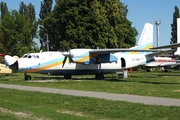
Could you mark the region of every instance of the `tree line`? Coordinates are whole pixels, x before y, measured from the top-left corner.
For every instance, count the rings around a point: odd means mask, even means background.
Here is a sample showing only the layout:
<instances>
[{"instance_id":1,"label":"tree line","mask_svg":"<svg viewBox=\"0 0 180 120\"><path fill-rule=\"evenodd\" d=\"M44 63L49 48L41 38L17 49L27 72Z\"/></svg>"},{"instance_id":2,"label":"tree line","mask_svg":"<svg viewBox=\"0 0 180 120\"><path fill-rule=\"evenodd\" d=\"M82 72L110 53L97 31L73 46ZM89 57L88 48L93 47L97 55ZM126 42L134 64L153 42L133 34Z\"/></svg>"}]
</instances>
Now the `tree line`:
<instances>
[{"instance_id":1,"label":"tree line","mask_svg":"<svg viewBox=\"0 0 180 120\"><path fill-rule=\"evenodd\" d=\"M39 17L37 19L36 11L34 5L30 2L27 6L23 1L19 5L19 10L9 10L7 5L4 1L0 3L0 52L5 53L11 55L16 55L20 56L26 53L35 52L41 50L45 51L47 43L47 36L48 34L49 45L49 49L53 51L58 51L67 50L73 48L128 48L134 46L136 42L136 37L138 33L135 27L132 27L132 22L127 19L128 10L128 6L118 0L56 0L53 7L53 0L42 0L39 13ZM179 10L177 6L175 6L175 12L173 13L172 34L171 43L177 43L176 37L177 33L176 27L177 23L175 19L179 17ZM33 41L38 38L41 46L39 46Z\"/></svg>"}]
</instances>

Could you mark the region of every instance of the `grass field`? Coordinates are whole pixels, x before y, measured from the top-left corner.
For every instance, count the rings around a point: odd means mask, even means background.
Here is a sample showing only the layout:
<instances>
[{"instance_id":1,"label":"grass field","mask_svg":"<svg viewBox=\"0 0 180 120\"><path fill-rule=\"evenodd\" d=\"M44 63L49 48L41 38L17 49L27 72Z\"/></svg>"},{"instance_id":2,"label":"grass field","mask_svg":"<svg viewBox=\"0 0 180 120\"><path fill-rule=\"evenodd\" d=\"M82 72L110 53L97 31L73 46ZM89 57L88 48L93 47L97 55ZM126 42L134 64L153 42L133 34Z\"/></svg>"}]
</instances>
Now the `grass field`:
<instances>
[{"instance_id":1,"label":"grass field","mask_svg":"<svg viewBox=\"0 0 180 120\"><path fill-rule=\"evenodd\" d=\"M0 79L0 83L13 84L25 85L32 86L37 86L54 88L69 89L81 90L92 91L105 92L114 93L131 94L149 96L165 97L172 98L176 98L180 99L180 71L175 71L167 73L161 73L160 71L154 72L137 72L135 71L130 73L132 77L128 78L118 78L120 79L115 78L115 74L113 77L112 74L107 74L105 75L106 79L104 80L94 80L94 75L89 75L73 76L72 80L66 80L61 76L51 76L40 74L31 74L33 79L34 80L27 81L23 81L24 77L22 73L14 74L10 76L1 76Z\"/></svg>"},{"instance_id":2,"label":"grass field","mask_svg":"<svg viewBox=\"0 0 180 120\"><path fill-rule=\"evenodd\" d=\"M172 107L158 106L139 104L117 101L112 101L100 99L91 98L83 97L78 97L56 94L52 94L36 92L20 91L16 90L4 89L0 88L0 119L20 120L24 119L29 120L35 119L48 120L62 120L66 119L71 120L120 120L150 120L154 119L167 120L180 120L180 107ZM110 74L105 75L107 79L103 80L93 80L94 76L89 75L77 76L73 76L73 80L64 80L62 76L52 76L37 74L31 74L33 79L34 80L28 81L23 81L23 74L13 74L10 76L0 76L0 83L11 84L15 84L33 86L38 86L54 88L71 89L93 91L99 91L113 93L133 94L137 95L152 96L166 97L171 98L175 98L180 99L180 76L179 71L175 71L167 73L162 73L158 71L156 72L132 72L130 78L122 78L118 79Z\"/></svg>"}]
</instances>

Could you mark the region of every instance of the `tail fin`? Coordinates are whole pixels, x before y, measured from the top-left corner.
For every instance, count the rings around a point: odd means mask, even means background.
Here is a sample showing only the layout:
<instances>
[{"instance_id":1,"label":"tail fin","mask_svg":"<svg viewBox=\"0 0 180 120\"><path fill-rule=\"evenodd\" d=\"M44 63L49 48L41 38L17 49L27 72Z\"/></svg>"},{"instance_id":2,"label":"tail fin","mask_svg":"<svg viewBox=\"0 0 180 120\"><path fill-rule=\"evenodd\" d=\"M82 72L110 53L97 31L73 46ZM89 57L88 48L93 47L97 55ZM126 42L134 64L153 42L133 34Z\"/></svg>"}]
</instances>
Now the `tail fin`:
<instances>
[{"instance_id":1,"label":"tail fin","mask_svg":"<svg viewBox=\"0 0 180 120\"><path fill-rule=\"evenodd\" d=\"M180 18L177 18L177 43L180 43ZM174 55L180 56L180 47L177 47L177 49L175 53L174 51Z\"/></svg>"},{"instance_id":2,"label":"tail fin","mask_svg":"<svg viewBox=\"0 0 180 120\"><path fill-rule=\"evenodd\" d=\"M136 46L130 49L141 49L146 50L153 47L153 25L149 23L145 23L144 27L139 40Z\"/></svg>"},{"instance_id":3,"label":"tail fin","mask_svg":"<svg viewBox=\"0 0 180 120\"><path fill-rule=\"evenodd\" d=\"M146 23L144 26L144 27L139 40L136 46L129 49L134 49L134 50L138 49L139 51L139 49L144 50L148 50L148 49L153 47L153 25L149 23ZM128 52L131 54L146 54L150 52L148 52Z\"/></svg>"}]
</instances>

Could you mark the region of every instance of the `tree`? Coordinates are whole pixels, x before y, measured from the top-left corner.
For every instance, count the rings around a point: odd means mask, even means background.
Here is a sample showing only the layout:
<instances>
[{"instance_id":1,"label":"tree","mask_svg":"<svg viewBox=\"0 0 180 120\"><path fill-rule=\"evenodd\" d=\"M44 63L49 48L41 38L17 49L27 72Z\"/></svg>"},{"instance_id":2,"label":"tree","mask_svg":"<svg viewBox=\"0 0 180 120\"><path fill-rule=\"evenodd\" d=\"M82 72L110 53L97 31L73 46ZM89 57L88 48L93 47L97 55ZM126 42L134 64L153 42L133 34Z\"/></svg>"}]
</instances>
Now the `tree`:
<instances>
[{"instance_id":1,"label":"tree","mask_svg":"<svg viewBox=\"0 0 180 120\"><path fill-rule=\"evenodd\" d=\"M25 2L21 2L20 4L19 13L23 15L27 15L27 8L26 4L23 3Z\"/></svg>"},{"instance_id":2,"label":"tree","mask_svg":"<svg viewBox=\"0 0 180 120\"><path fill-rule=\"evenodd\" d=\"M179 12L179 8L176 6L175 5L174 10L175 10L173 14L173 21L171 25L171 34L172 38L171 39L170 44L177 43L177 18L179 18L180 16Z\"/></svg>"},{"instance_id":3,"label":"tree","mask_svg":"<svg viewBox=\"0 0 180 120\"><path fill-rule=\"evenodd\" d=\"M45 19L45 22L50 23L51 27L51 31L53 31L49 34L53 36L51 43L52 48L56 50L61 49L64 47L67 48L98 48L96 47L103 48L107 48L130 47L135 44L135 38L137 34L136 29L131 26L132 23L128 20L127 20L126 16L128 11L126 6L125 6L118 0L86 0L82 1L72 0L67 1L63 0L57 0L52 14Z\"/></svg>"},{"instance_id":4,"label":"tree","mask_svg":"<svg viewBox=\"0 0 180 120\"><path fill-rule=\"evenodd\" d=\"M41 48L39 49L44 50L46 49L45 45L46 47L46 36L44 35L48 35L47 34L51 36L48 38L52 38L50 37L53 35L48 33L52 30L49 24L45 21L51 13L52 9L53 0L43 0L45 1L41 2L41 7L39 17L39 24L44 26L44 28L41 27L39 35L40 36L40 40Z\"/></svg>"},{"instance_id":5,"label":"tree","mask_svg":"<svg viewBox=\"0 0 180 120\"><path fill-rule=\"evenodd\" d=\"M132 27L132 23L126 18L128 11L127 6L126 6L118 0L107 0L109 1L105 1L104 5L105 5L107 12L107 17L109 21L111 26L112 26L117 37L116 44L118 45L115 47L123 48L127 48L133 46L135 46L134 45L136 41L135 37L137 36L137 31L136 29Z\"/></svg>"},{"instance_id":6,"label":"tree","mask_svg":"<svg viewBox=\"0 0 180 120\"><path fill-rule=\"evenodd\" d=\"M21 56L21 55L29 52L33 52L33 41L31 37L31 30L30 28L31 24L31 20L29 19L27 19L27 17L21 14L19 14L19 12L15 10L12 10L12 12L8 12L1 20L0 29L2 31L1 36L0 43L2 43L6 54L15 55Z\"/></svg>"},{"instance_id":7,"label":"tree","mask_svg":"<svg viewBox=\"0 0 180 120\"><path fill-rule=\"evenodd\" d=\"M1 17L2 19L4 15L8 12L8 8L5 2L1 2L0 5L0 9Z\"/></svg>"},{"instance_id":8,"label":"tree","mask_svg":"<svg viewBox=\"0 0 180 120\"><path fill-rule=\"evenodd\" d=\"M25 53L33 52L37 49L36 45L33 40L35 39L33 38L37 38L37 34L36 34L38 23L36 19L35 9L33 5L31 3L28 5L26 5L22 2L21 1L19 11L16 10L8 11L3 16L0 21L0 47L2 44L2 47L0 49L3 48L3 49L6 54L15 55L21 56L22 55Z\"/></svg>"},{"instance_id":9,"label":"tree","mask_svg":"<svg viewBox=\"0 0 180 120\"><path fill-rule=\"evenodd\" d=\"M20 14L25 16L25 17L31 21L28 22L30 22L29 26L31 37L31 41L35 40L33 39L35 38L39 38L37 37L37 33L38 21L36 19L36 14L34 6L30 3L29 4L29 5L24 4L24 2L21 2L20 5L19 12ZM35 47L36 45L35 41L34 43L33 41L32 46L33 48L37 48Z\"/></svg>"}]
</instances>

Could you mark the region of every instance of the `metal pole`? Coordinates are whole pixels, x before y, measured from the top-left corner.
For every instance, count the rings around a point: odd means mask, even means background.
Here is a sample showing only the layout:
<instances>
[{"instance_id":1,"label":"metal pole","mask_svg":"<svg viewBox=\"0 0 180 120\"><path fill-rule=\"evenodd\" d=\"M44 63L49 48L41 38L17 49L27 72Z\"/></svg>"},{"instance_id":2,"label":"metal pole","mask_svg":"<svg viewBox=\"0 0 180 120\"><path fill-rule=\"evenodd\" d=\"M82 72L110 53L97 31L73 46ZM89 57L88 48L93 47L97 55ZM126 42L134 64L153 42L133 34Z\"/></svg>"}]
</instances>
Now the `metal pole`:
<instances>
[{"instance_id":1,"label":"metal pole","mask_svg":"<svg viewBox=\"0 0 180 120\"><path fill-rule=\"evenodd\" d=\"M49 45L48 34L48 30L46 36L47 42L46 40L47 47L47 51L49 51Z\"/></svg>"},{"instance_id":2,"label":"metal pole","mask_svg":"<svg viewBox=\"0 0 180 120\"><path fill-rule=\"evenodd\" d=\"M161 23L161 21L160 20L156 20L155 22L156 26L157 38L157 48L159 45L160 40L159 33L159 26Z\"/></svg>"},{"instance_id":3,"label":"metal pole","mask_svg":"<svg viewBox=\"0 0 180 120\"><path fill-rule=\"evenodd\" d=\"M47 32L46 35L46 39L47 51L49 51L49 41L48 38L49 40L48 35L48 31L43 25L39 25Z\"/></svg>"}]
</instances>

